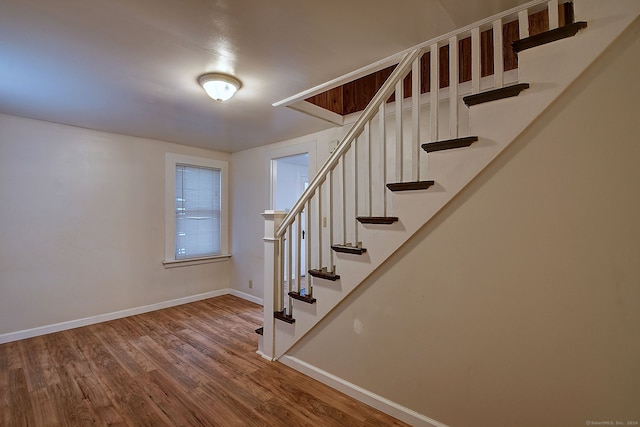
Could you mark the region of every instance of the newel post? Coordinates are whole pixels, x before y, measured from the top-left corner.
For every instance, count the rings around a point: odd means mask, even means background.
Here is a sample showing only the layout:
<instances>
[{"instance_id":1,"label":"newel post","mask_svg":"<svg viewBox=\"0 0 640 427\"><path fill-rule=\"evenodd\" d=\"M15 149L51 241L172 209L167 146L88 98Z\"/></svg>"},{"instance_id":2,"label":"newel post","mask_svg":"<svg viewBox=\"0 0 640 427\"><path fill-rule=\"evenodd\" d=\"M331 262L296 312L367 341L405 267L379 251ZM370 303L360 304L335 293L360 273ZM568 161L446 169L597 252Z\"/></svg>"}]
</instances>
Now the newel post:
<instances>
[{"instance_id":1,"label":"newel post","mask_svg":"<svg viewBox=\"0 0 640 427\"><path fill-rule=\"evenodd\" d=\"M276 232L287 213L281 211L266 210L262 215L265 221L264 248L264 295L263 299L264 319L262 343L262 347L259 351L263 357L273 361L275 352L274 323L274 311L276 311L276 306L278 287L276 279L277 275L276 261L279 255L279 239L276 238Z\"/></svg>"}]
</instances>

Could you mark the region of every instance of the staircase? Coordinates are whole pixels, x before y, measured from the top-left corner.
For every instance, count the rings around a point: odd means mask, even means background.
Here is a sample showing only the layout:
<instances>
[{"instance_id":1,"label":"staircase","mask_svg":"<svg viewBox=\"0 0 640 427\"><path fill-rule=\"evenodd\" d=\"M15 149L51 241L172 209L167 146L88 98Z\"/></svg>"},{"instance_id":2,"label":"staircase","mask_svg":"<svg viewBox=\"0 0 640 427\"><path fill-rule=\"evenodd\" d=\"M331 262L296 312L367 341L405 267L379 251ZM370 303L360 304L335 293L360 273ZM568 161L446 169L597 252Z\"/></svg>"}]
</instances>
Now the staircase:
<instances>
[{"instance_id":1,"label":"staircase","mask_svg":"<svg viewBox=\"0 0 640 427\"><path fill-rule=\"evenodd\" d=\"M546 0L532 2L418 46L406 54L365 109L290 212L284 216L269 216L265 239L265 323L261 331L260 352L268 359L278 359L320 321L482 171L591 64L640 13L640 4L635 0L604 2L597 0L575 0L572 4ZM519 35L510 47L518 56L518 70L504 72L503 30L505 23L517 21ZM544 11L549 28L537 34L529 34L530 15ZM429 55L429 93L421 94L420 67L422 55ZM489 58L483 56L480 32L492 30L493 49ZM471 37L471 58L458 58L460 41ZM459 83L461 62L471 62L471 82ZM482 78L481 71L483 61L493 62L494 75ZM404 81L409 74L411 79L411 96L405 100ZM441 87L439 74L444 69L449 73L448 87ZM449 48L447 65L440 63L439 49ZM564 10L562 26L559 21L559 10ZM403 101L387 102L391 96Z\"/></svg>"}]
</instances>

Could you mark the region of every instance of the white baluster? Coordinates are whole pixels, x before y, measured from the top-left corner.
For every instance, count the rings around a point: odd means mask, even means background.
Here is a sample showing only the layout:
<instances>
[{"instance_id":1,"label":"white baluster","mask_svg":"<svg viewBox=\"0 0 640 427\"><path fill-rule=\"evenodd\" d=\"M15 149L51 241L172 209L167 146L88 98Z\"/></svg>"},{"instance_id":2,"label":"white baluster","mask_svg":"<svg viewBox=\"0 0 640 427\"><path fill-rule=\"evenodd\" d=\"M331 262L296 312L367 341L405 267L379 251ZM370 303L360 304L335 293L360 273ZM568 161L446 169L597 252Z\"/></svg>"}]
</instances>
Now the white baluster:
<instances>
[{"instance_id":1,"label":"white baluster","mask_svg":"<svg viewBox=\"0 0 640 427\"><path fill-rule=\"evenodd\" d=\"M311 230L311 199L306 201L305 210L305 217L306 221L305 228L306 229L305 242L306 247L305 254L305 268L304 275L306 279L307 283L307 293L309 296L313 296L312 281L311 277L308 273L308 271L311 267L311 239L312 235Z\"/></svg>"},{"instance_id":2,"label":"white baluster","mask_svg":"<svg viewBox=\"0 0 640 427\"><path fill-rule=\"evenodd\" d=\"M412 63L412 143L413 147L412 162L412 178L415 182L420 180L420 98L420 65L421 57L419 57Z\"/></svg>"},{"instance_id":3,"label":"white baluster","mask_svg":"<svg viewBox=\"0 0 640 427\"><path fill-rule=\"evenodd\" d=\"M430 71L430 141L438 141L438 121L439 99L439 48L437 43L431 44Z\"/></svg>"},{"instance_id":4,"label":"white baluster","mask_svg":"<svg viewBox=\"0 0 640 427\"><path fill-rule=\"evenodd\" d=\"M458 137L458 92L459 74L458 51L458 41L457 36L453 35L449 40L449 105L450 109L449 116L450 138L453 139Z\"/></svg>"},{"instance_id":5,"label":"white baluster","mask_svg":"<svg viewBox=\"0 0 640 427\"><path fill-rule=\"evenodd\" d=\"M292 235L292 225L288 225L286 234L287 248L287 265L286 280L287 286L286 293L293 291L292 282L293 273L292 272ZM291 316L292 314L293 303L291 297L288 297L288 309L286 314Z\"/></svg>"},{"instance_id":6,"label":"white baluster","mask_svg":"<svg viewBox=\"0 0 640 427\"><path fill-rule=\"evenodd\" d=\"M529 37L529 29L528 10L526 9L519 12L518 11L519 33L519 39L521 39Z\"/></svg>"},{"instance_id":7,"label":"white baluster","mask_svg":"<svg viewBox=\"0 0 640 427\"><path fill-rule=\"evenodd\" d=\"M333 272L334 260L334 254L331 248L334 244L333 215L333 177L334 169L331 169L327 176L327 180L329 195L327 200L327 204L329 232L328 241L329 239L329 270Z\"/></svg>"},{"instance_id":8,"label":"white baluster","mask_svg":"<svg viewBox=\"0 0 640 427\"><path fill-rule=\"evenodd\" d=\"M367 169L366 173L367 179L367 193L364 195L367 196L366 203L368 206L368 210L367 215L370 216L372 215L372 172L371 149L371 135L370 122L367 122L365 125L363 134L365 138L367 161Z\"/></svg>"},{"instance_id":9,"label":"white baluster","mask_svg":"<svg viewBox=\"0 0 640 427\"><path fill-rule=\"evenodd\" d=\"M295 267L296 275L295 273L296 281L296 289L298 293L300 293L301 271L302 244L302 220L301 213L299 213L296 218L296 252L295 256L296 260L296 269Z\"/></svg>"},{"instance_id":10,"label":"white baluster","mask_svg":"<svg viewBox=\"0 0 640 427\"><path fill-rule=\"evenodd\" d=\"M493 22L493 41L494 63L494 88L503 88L503 73L504 69L503 54L503 34L502 21L503 20L499 19Z\"/></svg>"},{"instance_id":11,"label":"white baluster","mask_svg":"<svg viewBox=\"0 0 640 427\"><path fill-rule=\"evenodd\" d=\"M318 238L317 236L318 244L318 270L322 270L323 266L322 260L323 250L323 244L322 246L323 238L323 223L324 217L322 207L322 190L323 186L322 183L318 187L317 194L316 192L317 197L318 211Z\"/></svg>"},{"instance_id":12,"label":"white baluster","mask_svg":"<svg viewBox=\"0 0 640 427\"><path fill-rule=\"evenodd\" d=\"M343 244L346 244L348 239L347 236L346 220L347 216L346 206L347 204L346 189L346 173L345 169L346 157L346 152L340 160L341 172L340 170L341 178L342 214L341 216L342 230L342 238Z\"/></svg>"},{"instance_id":13,"label":"white baluster","mask_svg":"<svg viewBox=\"0 0 640 427\"><path fill-rule=\"evenodd\" d=\"M395 174L397 182L403 182L403 109L402 109L404 94L403 88L404 78L396 84L395 95L395 121L396 139L395 141L396 155Z\"/></svg>"},{"instance_id":14,"label":"white baluster","mask_svg":"<svg viewBox=\"0 0 640 427\"><path fill-rule=\"evenodd\" d=\"M557 29L559 26L558 2L559 0L552 0L548 2L548 10L549 26L549 30Z\"/></svg>"},{"instance_id":15,"label":"white baluster","mask_svg":"<svg viewBox=\"0 0 640 427\"><path fill-rule=\"evenodd\" d=\"M352 165L353 169L354 189L354 241L358 243L359 222L355 219L359 216L359 212L358 208L359 204L358 171L358 137L355 138L353 145L353 158Z\"/></svg>"},{"instance_id":16,"label":"white baluster","mask_svg":"<svg viewBox=\"0 0 640 427\"><path fill-rule=\"evenodd\" d=\"M382 102L380 106L378 115L379 117L379 160L382 167L382 172L379 185L380 189L382 192L382 203L383 207L381 215L386 216L387 210L386 202L387 198L387 194L385 185L387 177L387 169L386 146L386 102Z\"/></svg>"},{"instance_id":17,"label":"white baluster","mask_svg":"<svg viewBox=\"0 0 640 427\"><path fill-rule=\"evenodd\" d=\"M480 29L481 28L477 27L471 30L471 57L472 79L472 93L479 93L480 89L481 69L481 57L480 34Z\"/></svg>"},{"instance_id":18,"label":"white baluster","mask_svg":"<svg viewBox=\"0 0 640 427\"><path fill-rule=\"evenodd\" d=\"M279 259L278 280L279 285L278 294L278 307L277 311L282 311L286 305L284 304L285 298L285 263L286 249L285 245L286 239L285 237L286 233L281 236L279 245L280 253Z\"/></svg>"}]
</instances>

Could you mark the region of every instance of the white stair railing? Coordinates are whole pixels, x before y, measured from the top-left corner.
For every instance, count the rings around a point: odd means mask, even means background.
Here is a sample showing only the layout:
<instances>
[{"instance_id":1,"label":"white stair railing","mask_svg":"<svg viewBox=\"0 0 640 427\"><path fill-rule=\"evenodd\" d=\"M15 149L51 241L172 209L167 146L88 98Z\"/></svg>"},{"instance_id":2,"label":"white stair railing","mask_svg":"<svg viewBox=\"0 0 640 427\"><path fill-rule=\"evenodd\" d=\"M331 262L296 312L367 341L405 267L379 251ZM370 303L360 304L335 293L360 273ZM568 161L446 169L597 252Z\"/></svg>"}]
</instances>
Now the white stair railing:
<instances>
[{"instance_id":1,"label":"white stair railing","mask_svg":"<svg viewBox=\"0 0 640 427\"><path fill-rule=\"evenodd\" d=\"M358 216L375 217L386 217L393 208L388 201L386 184L390 181L420 181L428 177L427 156L421 149L421 143L458 138L461 133L470 135L467 110L459 107L462 95L503 87L505 83L502 30L504 23L518 21L520 39L529 36L529 14L548 8L549 28L558 28L558 0L537 0L494 16L462 29L426 42L405 53L402 59L342 140L282 222L276 233L280 248L274 259L275 283L274 309L292 320L293 304L290 292L309 297L313 296L312 278L302 268L336 274L332 245L360 247ZM493 31L493 77L481 79L481 33L488 30ZM471 38L471 82L466 84L459 83L459 41ZM440 48L448 47L448 91L440 88ZM429 70L429 94L421 94L421 57L430 53ZM411 100L404 100L404 80L411 73ZM387 100L395 94L395 105L387 109Z\"/></svg>"}]
</instances>

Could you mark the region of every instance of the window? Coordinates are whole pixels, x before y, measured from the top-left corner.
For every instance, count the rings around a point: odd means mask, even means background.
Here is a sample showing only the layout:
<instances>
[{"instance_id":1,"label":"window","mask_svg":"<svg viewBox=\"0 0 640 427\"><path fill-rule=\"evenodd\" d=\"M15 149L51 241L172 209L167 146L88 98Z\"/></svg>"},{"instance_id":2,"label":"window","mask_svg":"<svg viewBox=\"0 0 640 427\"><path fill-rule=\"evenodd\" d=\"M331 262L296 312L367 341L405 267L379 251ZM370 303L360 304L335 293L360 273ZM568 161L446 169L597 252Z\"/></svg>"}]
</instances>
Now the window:
<instances>
[{"instance_id":1,"label":"window","mask_svg":"<svg viewBox=\"0 0 640 427\"><path fill-rule=\"evenodd\" d=\"M227 252L227 198L226 194L227 180L227 163L217 160L172 154L166 154L166 199L165 214L166 228L165 259L164 263L166 267L196 264L224 259L230 256Z\"/></svg>"},{"instance_id":2,"label":"window","mask_svg":"<svg viewBox=\"0 0 640 427\"><path fill-rule=\"evenodd\" d=\"M176 166L175 193L176 197L175 224L175 259L182 259L220 255L220 169L215 169L179 164Z\"/></svg>"}]
</instances>

